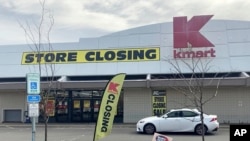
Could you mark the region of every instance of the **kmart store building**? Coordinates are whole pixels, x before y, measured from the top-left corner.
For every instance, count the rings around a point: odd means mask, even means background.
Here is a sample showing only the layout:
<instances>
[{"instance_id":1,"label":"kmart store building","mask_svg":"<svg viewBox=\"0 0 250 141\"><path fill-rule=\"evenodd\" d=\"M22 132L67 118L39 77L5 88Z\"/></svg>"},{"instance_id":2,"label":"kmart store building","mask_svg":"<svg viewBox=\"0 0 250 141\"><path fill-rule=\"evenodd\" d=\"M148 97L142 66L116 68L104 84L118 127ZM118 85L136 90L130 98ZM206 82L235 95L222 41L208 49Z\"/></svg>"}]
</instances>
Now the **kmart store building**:
<instances>
[{"instance_id":1,"label":"kmart store building","mask_svg":"<svg viewBox=\"0 0 250 141\"><path fill-rule=\"evenodd\" d=\"M97 116L104 87L112 76L118 73L127 73L124 85L117 109L117 114L115 118L115 122L129 123L135 123L139 119L143 117L162 113L170 109L188 107L192 106L187 98L172 88L172 86L180 87L185 86L183 78L174 78L175 74L173 67L169 61L177 63L185 62L192 63L192 60L200 60L204 65L210 59L209 70L205 72L201 71L196 71L197 74L205 73L205 78L208 82L213 79L220 79L220 83L217 96L207 103L204 112L218 115L218 120L222 123L237 123L241 122L246 123L250 123L250 81L249 77L250 71L250 65L247 63L250 58L250 21L218 20L212 18L212 16L195 16L188 20L187 17L177 17L171 22L149 25L126 30L100 37L94 38L80 38L79 42L71 43L52 43L52 50L48 50L48 44L41 47L41 54L36 53L34 45L4 45L0 46L0 122L25 122L25 114L27 110L26 73L39 73L39 59L41 59L42 74L41 81L41 89L48 87L49 80L53 80L53 89L50 96L48 109L50 112L50 122L95 122ZM215 92L218 83L210 83L205 88L204 93L204 97L208 97ZM184 65L180 65L183 75L188 78L192 72ZM53 66L53 71L50 71L49 66ZM211 77L217 74L217 78Z\"/></svg>"}]
</instances>

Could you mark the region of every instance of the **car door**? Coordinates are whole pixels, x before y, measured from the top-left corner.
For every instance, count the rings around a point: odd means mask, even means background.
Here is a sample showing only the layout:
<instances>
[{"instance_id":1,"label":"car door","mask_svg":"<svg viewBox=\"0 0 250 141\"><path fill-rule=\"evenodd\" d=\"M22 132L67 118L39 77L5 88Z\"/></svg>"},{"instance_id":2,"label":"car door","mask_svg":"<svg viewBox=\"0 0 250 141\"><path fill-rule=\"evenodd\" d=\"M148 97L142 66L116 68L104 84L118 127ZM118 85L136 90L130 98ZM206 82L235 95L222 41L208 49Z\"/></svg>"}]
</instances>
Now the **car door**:
<instances>
[{"instance_id":1,"label":"car door","mask_svg":"<svg viewBox=\"0 0 250 141\"><path fill-rule=\"evenodd\" d=\"M174 132L178 131L180 126L180 122L179 111L175 111L168 113L165 117L164 115L160 121L159 126L159 131L166 132Z\"/></svg>"},{"instance_id":2,"label":"car door","mask_svg":"<svg viewBox=\"0 0 250 141\"><path fill-rule=\"evenodd\" d=\"M198 114L194 112L190 111L181 111L180 113L181 119L179 120L180 122L180 126L179 131L183 132L192 131L193 131L195 126L197 123L197 121L195 119L196 116L198 116Z\"/></svg>"}]
</instances>

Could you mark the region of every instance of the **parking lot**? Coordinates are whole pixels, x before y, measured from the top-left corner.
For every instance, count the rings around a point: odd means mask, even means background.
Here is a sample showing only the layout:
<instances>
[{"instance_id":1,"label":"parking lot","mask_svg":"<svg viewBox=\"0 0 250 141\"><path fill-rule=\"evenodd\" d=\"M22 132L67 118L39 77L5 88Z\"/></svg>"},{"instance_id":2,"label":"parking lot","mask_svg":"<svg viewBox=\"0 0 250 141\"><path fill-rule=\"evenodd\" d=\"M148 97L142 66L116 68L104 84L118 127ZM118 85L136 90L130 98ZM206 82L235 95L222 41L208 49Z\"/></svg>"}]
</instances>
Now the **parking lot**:
<instances>
[{"instance_id":1,"label":"parking lot","mask_svg":"<svg viewBox=\"0 0 250 141\"><path fill-rule=\"evenodd\" d=\"M94 125L82 124L73 125L71 124L65 124L61 125L49 125L48 130L48 141L93 141L94 129ZM122 141L151 141L153 136L151 135L140 134L136 133L133 125L114 125L113 128L112 133L108 136L100 140L103 141L113 141L117 140ZM0 125L0 132L1 140L6 141L32 141L32 126L28 124L29 125ZM200 141L201 137L197 135L190 133L161 133L173 138L173 141ZM229 141L229 127L222 127L217 133L213 134L206 135L205 139L208 141ZM35 136L35 141L44 141L44 129L43 125L37 125L36 128Z\"/></svg>"}]
</instances>

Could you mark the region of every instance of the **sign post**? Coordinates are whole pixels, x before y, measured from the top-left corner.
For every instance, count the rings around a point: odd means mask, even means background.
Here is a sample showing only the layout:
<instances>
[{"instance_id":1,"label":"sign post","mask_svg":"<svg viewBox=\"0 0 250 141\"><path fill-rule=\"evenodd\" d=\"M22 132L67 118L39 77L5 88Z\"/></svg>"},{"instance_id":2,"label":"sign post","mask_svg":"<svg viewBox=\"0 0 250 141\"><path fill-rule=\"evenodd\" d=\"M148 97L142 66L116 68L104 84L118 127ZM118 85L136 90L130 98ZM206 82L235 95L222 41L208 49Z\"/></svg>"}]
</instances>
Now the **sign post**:
<instances>
[{"instance_id":1,"label":"sign post","mask_svg":"<svg viewBox=\"0 0 250 141\"><path fill-rule=\"evenodd\" d=\"M28 114L32 119L32 141L35 141L35 134L36 130L35 125L35 118L39 116L39 103L41 99L40 94L40 74L38 73L30 73L26 75L27 83L27 102L29 103Z\"/></svg>"}]
</instances>

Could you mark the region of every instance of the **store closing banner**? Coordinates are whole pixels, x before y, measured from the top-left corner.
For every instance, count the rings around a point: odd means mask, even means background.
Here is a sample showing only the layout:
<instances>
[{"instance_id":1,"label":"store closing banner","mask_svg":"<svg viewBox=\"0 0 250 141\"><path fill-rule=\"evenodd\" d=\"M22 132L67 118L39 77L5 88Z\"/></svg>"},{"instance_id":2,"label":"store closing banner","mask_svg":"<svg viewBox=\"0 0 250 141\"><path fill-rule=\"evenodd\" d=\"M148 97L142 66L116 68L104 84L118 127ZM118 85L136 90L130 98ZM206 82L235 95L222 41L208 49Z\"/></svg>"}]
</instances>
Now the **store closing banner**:
<instances>
[{"instance_id":1,"label":"store closing banner","mask_svg":"<svg viewBox=\"0 0 250 141\"><path fill-rule=\"evenodd\" d=\"M126 74L122 73L120 74L118 74L111 79L107 85L104 93L102 99L98 116L98 118L95 129L94 137L93 141L96 141L110 134L112 129L114 117L116 113L117 108L117 104L119 99L120 94L123 84Z\"/></svg>"}]
</instances>

